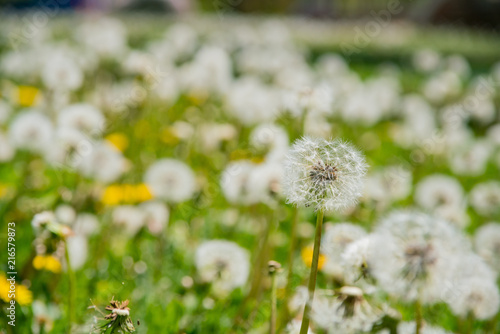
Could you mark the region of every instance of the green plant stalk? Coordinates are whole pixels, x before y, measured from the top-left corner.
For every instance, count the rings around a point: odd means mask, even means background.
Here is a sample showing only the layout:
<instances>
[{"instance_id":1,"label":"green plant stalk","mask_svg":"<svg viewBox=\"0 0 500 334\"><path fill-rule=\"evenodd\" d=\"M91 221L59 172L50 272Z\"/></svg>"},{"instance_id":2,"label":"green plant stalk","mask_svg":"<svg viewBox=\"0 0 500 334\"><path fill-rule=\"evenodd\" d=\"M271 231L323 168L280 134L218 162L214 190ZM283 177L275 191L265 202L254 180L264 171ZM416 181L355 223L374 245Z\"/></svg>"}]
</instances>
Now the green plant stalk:
<instances>
[{"instance_id":1,"label":"green plant stalk","mask_svg":"<svg viewBox=\"0 0 500 334\"><path fill-rule=\"evenodd\" d=\"M300 330L300 334L307 334L309 328L309 324L310 320L309 315L314 297L315 288L318 269L319 253L320 249L323 219L324 214L323 210L318 210L316 226L316 230L314 243L313 256L311 266L310 279L309 277L308 290L309 295L308 297L308 301L305 306L302 321Z\"/></svg>"},{"instance_id":2,"label":"green plant stalk","mask_svg":"<svg viewBox=\"0 0 500 334\"><path fill-rule=\"evenodd\" d=\"M293 277L293 263L295 252L297 235L298 215L298 207L294 206L293 212L290 240L290 246L288 254L288 262L289 269L288 267L287 283L286 288L285 299L288 299L291 291L291 281Z\"/></svg>"},{"instance_id":3,"label":"green plant stalk","mask_svg":"<svg viewBox=\"0 0 500 334\"><path fill-rule=\"evenodd\" d=\"M69 330L71 330L72 324L75 320L75 300L74 302L75 294L75 278L74 273L71 267L68 249L67 241L65 241L65 258L67 267L68 281L68 308L67 312L68 314Z\"/></svg>"},{"instance_id":4,"label":"green plant stalk","mask_svg":"<svg viewBox=\"0 0 500 334\"><path fill-rule=\"evenodd\" d=\"M470 334L473 332L474 322L474 317L472 313L473 312L468 312L466 319L466 327L464 333L465 334Z\"/></svg>"},{"instance_id":5,"label":"green plant stalk","mask_svg":"<svg viewBox=\"0 0 500 334\"><path fill-rule=\"evenodd\" d=\"M423 323L422 310L421 304L419 299L417 299L415 303L415 324L416 322L415 330L415 334L420 334L421 332L422 327Z\"/></svg>"},{"instance_id":6,"label":"green plant stalk","mask_svg":"<svg viewBox=\"0 0 500 334\"><path fill-rule=\"evenodd\" d=\"M272 273L271 277L272 281L271 296L271 307L270 328L270 334L275 334L276 332L276 326L277 306L277 296L276 277L276 273Z\"/></svg>"},{"instance_id":7,"label":"green plant stalk","mask_svg":"<svg viewBox=\"0 0 500 334\"><path fill-rule=\"evenodd\" d=\"M288 266L287 282L286 284L285 291L284 306L288 305L288 301L290 298L291 290L292 286L291 282L293 278L293 263L295 252L297 245L297 228L299 216L298 212L298 208L294 205L293 210L292 222L290 234L290 247L288 253L288 258L287 262ZM280 317L280 329L286 323L288 322L289 314L287 307L283 307Z\"/></svg>"},{"instance_id":8,"label":"green plant stalk","mask_svg":"<svg viewBox=\"0 0 500 334\"><path fill-rule=\"evenodd\" d=\"M243 320L243 314L246 307L249 302L253 300L258 300L261 290L261 286L263 267L266 262L266 257L270 256L271 251L269 248L269 237L274 226L276 226L277 217L274 211L270 216L262 236L262 242L260 243L259 252L256 259L253 269L252 276L252 282L250 287L250 291L241 304L235 318L234 325L235 328L239 326Z\"/></svg>"}]
</instances>

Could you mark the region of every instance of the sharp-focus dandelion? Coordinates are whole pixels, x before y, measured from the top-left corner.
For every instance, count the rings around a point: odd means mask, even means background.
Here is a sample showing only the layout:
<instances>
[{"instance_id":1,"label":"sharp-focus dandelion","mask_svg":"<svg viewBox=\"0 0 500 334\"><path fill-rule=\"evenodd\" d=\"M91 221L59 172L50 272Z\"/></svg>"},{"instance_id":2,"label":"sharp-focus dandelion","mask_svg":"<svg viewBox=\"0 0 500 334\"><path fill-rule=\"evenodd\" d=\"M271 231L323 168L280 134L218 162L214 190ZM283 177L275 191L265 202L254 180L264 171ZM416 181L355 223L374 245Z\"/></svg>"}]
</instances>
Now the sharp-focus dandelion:
<instances>
[{"instance_id":1,"label":"sharp-focus dandelion","mask_svg":"<svg viewBox=\"0 0 500 334\"><path fill-rule=\"evenodd\" d=\"M301 334L305 334L309 325L309 313L314 294L318 265L324 211L343 209L354 204L361 195L363 184L363 180L367 167L364 156L351 145L338 139L330 141L305 137L294 143L285 160L284 186L284 192L289 202L299 206L311 206L318 212L312 262L308 288L309 292L309 300L305 307L301 330Z\"/></svg>"},{"instance_id":2,"label":"sharp-focus dandelion","mask_svg":"<svg viewBox=\"0 0 500 334\"><path fill-rule=\"evenodd\" d=\"M285 161L284 191L289 203L301 206L311 207L319 211L341 210L354 204L362 194L363 180L367 167L364 156L350 144L339 139L330 141L305 137L294 143Z\"/></svg>"}]
</instances>

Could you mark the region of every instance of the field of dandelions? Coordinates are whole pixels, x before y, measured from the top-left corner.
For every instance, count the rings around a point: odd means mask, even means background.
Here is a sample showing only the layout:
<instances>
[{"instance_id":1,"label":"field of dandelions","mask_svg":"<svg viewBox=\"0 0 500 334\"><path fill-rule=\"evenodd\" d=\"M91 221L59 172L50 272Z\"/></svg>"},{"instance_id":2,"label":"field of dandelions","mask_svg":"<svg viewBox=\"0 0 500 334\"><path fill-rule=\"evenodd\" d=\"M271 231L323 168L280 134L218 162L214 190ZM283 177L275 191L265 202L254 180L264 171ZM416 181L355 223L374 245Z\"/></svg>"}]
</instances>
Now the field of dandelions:
<instances>
[{"instance_id":1,"label":"field of dandelions","mask_svg":"<svg viewBox=\"0 0 500 334\"><path fill-rule=\"evenodd\" d=\"M354 43L355 26L333 25L296 20L244 19L221 15L209 18L195 17L182 20L150 18L62 17L20 31L20 20L0 20L0 207L2 258L0 265L0 333L381 333L386 334L499 333L500 211L500 78L499 39L480 33L416 27L402 23L385 27L377 35ZM11 302L7 242L15 244L15 327L8 325ZM7 229L15 222L15 234Z\"/></svg>"}]
</instances>

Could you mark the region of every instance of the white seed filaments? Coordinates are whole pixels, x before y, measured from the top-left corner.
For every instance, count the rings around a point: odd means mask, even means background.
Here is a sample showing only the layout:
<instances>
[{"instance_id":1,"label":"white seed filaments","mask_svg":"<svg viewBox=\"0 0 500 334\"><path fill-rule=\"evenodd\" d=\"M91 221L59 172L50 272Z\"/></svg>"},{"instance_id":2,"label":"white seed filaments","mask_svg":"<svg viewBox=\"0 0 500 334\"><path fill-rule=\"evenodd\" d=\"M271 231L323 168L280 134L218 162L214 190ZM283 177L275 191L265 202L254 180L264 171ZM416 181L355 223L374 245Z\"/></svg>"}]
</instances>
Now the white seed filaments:
<instances>
[{"instance_id":1,"label":"white seed filaments","mask_svg":"<svg viewBox=\"0 0 500 334\"><path fill-rule=\"evenodd\" d=\"M353 205L361 194L364 176L367 168L363 155L351 145L338 139L332 141L316 138L305 137L295 142L288 154L285 163L284 191L289 202L301 206L311 206L318 210L338 210Z\"/></svg>"}]
</instances>

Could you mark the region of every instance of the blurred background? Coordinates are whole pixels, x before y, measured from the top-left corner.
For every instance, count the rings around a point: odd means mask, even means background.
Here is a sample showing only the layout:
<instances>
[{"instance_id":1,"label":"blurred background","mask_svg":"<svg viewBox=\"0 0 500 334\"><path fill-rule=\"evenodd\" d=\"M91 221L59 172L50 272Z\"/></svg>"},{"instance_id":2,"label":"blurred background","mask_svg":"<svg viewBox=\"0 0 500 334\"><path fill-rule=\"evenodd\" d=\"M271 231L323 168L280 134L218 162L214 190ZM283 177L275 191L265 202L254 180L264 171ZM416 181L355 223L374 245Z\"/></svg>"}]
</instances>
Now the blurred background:
<instances>
[{"instance_id":1,"label":"blurred background","mask_svg":"<svg viewBox=\"0 0 500 334\"><path fill-rule=\"evenodd\" d=\"M371 1L349 0L279 0L275 1L257 0L248 1L236 0L77 0L1 0L0 5L3 10L17 10L34 9L43 5L58 4L60 8L64 8L68 10L117 12L128 11L144 11L172 13L213 12L229 8L236 13L282 14L312 17L336 20L341 19L361 19L369 16L374 12L384 9L392 2L395 6L400 5L403 10L398 14L398 18L422 23L467 26L485 30L493 30L497 31L500 25L500 0L375 0Z\"/></svg>"}]
</instances>

